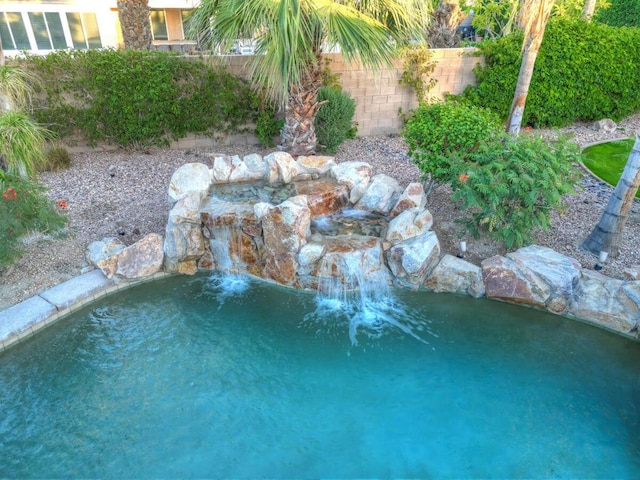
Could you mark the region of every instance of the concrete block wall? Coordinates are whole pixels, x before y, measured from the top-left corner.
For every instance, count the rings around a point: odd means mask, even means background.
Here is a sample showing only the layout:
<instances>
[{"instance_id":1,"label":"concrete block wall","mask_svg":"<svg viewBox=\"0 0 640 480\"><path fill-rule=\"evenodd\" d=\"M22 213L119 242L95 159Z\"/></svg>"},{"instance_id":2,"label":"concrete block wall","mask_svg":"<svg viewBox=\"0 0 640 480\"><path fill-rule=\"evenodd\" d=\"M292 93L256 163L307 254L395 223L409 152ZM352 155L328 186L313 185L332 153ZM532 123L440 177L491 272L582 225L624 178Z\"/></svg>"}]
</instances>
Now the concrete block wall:
<instances>
[{"instance_id":1,"label":"concrete block wall","mask_svg":"<svg viewBox=\"0 0 640 480\"><path fill-rule=\"evenodd\" d=\"M359 64L348 63L340 54L326 54L331 71L339 75L344 89L356 100L356 111L354 121L358 123L358 136L396 134L402 126L402 121L398 111L406 112L418 106L415 94L398 83L403 71L400 60L392 68L383 68L376 71L366 68ZM430 93L435 98L443 99L446 93L459 94L469 85L474 85L476 80L472 70L477 64L483 62L482 57L473 56L476 48L452 48L450 49L432 49L432 59L436 64L432 77L436 79L437 83ZM250 56L229 56L225 58L230 72L248 80L250 73L247 67Z\"/></svg>"}]
</instances>

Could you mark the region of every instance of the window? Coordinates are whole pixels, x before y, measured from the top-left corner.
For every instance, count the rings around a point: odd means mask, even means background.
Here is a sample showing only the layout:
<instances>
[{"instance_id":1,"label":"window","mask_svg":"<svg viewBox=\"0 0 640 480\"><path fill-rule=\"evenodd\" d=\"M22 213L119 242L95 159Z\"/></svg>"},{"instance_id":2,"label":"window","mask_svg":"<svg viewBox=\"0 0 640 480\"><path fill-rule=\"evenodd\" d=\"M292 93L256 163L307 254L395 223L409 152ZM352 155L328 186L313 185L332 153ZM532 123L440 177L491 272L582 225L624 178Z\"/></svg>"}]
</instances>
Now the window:
<instances>
[{"instance_id":1,"label":"window","mask_svg":"<svg viewBox=\"0 0 640 480\"><path fill-rule=\"evenodd\" d=\"M152 34L153 40L168 40L168 33L167 29L166 18L164 10L150 10L150 17L152 30Z\"/></svg>"},{"instance_id":2,"label":"window","mask_svg":"<svg viewBox=\"0 0 640 480\"><path fill-rule=\"evenodd\" d=\"M96 16L94 13L74 13L68 12L66 15L70 30L73 44L73 47L77 49L97 48L101 48L102 46L97 23Z\"/></svg>"},{"instance_id":3,"label":"window","mask_svg":"<svg viewBox=\"0 0 640 480\"><path fill-rule=\"evenodd\" d=\"M31 47L22 15L18 12L8 12L4 13L0 12L0 38L2 41L3 48L9 50L29 50Z\"/></svg>"},{"instance_id":4,"label":"window","mask_svg":"<svg viewBox=\"0 0 640 480\"><path fill-rule=\"evenodd\" d=\"M38 49L40 50L63 49L67 48L67 45L59 13L53 12L29 12L29 18Z\"/></svg>"}]
</instances>

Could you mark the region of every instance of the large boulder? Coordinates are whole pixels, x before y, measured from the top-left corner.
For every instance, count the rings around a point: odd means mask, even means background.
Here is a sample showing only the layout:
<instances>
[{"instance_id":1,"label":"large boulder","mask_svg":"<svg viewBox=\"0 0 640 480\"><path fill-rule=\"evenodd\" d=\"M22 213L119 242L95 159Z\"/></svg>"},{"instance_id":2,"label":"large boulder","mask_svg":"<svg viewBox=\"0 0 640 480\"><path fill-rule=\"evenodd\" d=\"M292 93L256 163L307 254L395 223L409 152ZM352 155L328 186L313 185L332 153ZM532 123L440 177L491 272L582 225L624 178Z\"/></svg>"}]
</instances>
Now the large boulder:
<instances>
[{"instance_id":1,"label":"large boulder","mask_svg":"<svg viewBox=\"0 0 640 480\"><path fill-rule=\"evenodd\" d=\"M178 168L172 176L168 189L168 195L174 202L184 197L187 193L196 192L207 192L211 186L212 182L212 175L210 170L206 165L199 163L187 163Z\"/></svg>"},{"instance_id":2,"label":"large boulder","mask_svg":"<svg viewBox=\"0 0 640 480\"><path fill-rule=\"evenodd\" d=\"M332 180L327 178L306 182L302 182L296 185L296 194L307 196L307 203L311 213L311 218L327 215L334 213L349 205L349 192L347 187Z\"/></svg>"},{"instance_id":3,"label":"large boulder","mask_svg":"<svg viewBox=\"0 0 640 480\"><path fill-rule=\"evenodd\" d=\"M424 283L425 288L437 292L443 292L467 294L475 298L481 297L485 295L485 291L484 284L482 280L482 272L481 268L463 259L447 254L441 260Z\"/></svg>"},{"instance_id":4,"label":"large boulder","mask_svg":"<svg viewBox=\"0 0 640 480\"><path fill-rule=\"evenodd\" d=\"M395 277L398 284L404 286L416 289L420 287L428 276L438 263L440 252L440 246L436 234L430 231L420 235L416 236L394 245L386 251L386 257L389 268Z\"/></svg>"},{"instance_id":5,"label":"large boulder","mask_svg":"<svg viewBox=\"0 0 640 480\"><path fill-rule=\"evenodd\" d=\"M355 235L341 235L332 237L325 237L324 242L325 247L324 254L316 262L316 269L310 273L317 278L317 285L321 290L338 288L340 291L358 289L368 290L375 289L377 285L389 286L390 281L389 272L385 265L381 242L379 238Z\"/></svg>"},{"instance_id":6,"label":"large boulder","mask_svg":"<svg viewBox=\"0 0 640 480\"><path fill-rule=\"evenodd\" d=\"M201 228L200 205L203 194L202 192L191 192L179 200L170 211L165 233L164 249L165 259L165 270L169 272L188 274L195 274L198 268L197 261L205 252L205 243Z\"/></svg>"},{"instance_id":7,"label":"large boulder","mask_svg":"<svg viewBox=\"0 0 640 480\"><path fill-rule=\"evenodd\" d=\"M262 219L265 261L263 276L284 285L294 285L298 267L297 256L301 247L306 243L306 239L310 232L310 225L311 213L307 204L306 196L295 196L270 209Z\"/></svg>"},{"instance_id":8,"label":"large boulder","mask_svg":"<svg viewBox=\"0 0 640 480\"><path fill-rule=\"evenodd\" d=\"M212 267L223 271L235 273L248 271L257 275L262 268L262 226L254 207L250 204L224 201L216 198L212 198L201 207L201 217L203 232L209 240L209 248L211 252Z\"/></svg>"},{"instance_id":9,"label":"large boulder","mask_svg":"<svg viewBox=\"0 0 640 480\"><path fill-rule=\"evenodd\" d=\"M282 182L286 184L291 182L301 175L306 173L303 166L295 161L293 157L288 152L274 152L263 158L269 167L269 179L270 183Z\"/></svg>"},{"instance_id":10,"label":"large boulder","mask_svg":"<svg viewBox=\"0 0 640 480\"><path fill-rule=\"evenodd\" d=\"M350 190L350 201L353 205L358 202L366 190L373 172L373 168L368 163L362 162L350 161L341 163L333 167L330 172L332 177L337 181L348 186Z\"/></svg>"},{"instance_id":11,"label":"large boulder","mask_svg":"<svg viewBox=\"0 0 640 480\"><path fill-rule=\"evenodd\" d=\"M297 157L297 162L302 168L304 170L311 174L318 175L326 175L336 164L333 157L329 156L313 155L315 156L301 156Z\"/></svg>"},{"instance_id":12,"label":"large boulder","mask_svg":"<svg viewBox=\"0 0 640 480\"><path fill-rule=\"evenodd\" d=\"M95 241L89 244L86 253L86 258L89 263L102 271L107 278L112 278L117 270L118 255L125 249L125 245L118 239L114 237L106 237L99 241Z\"/></svg>"},{"instance_id":13,"label":"large boulder","mask_svg":"<svg viewBox=\"0 0 640 480\"><path fill-rule=\"evenodd\" d=\"M551 249L534 245L522 248L504 257L496 256L482 262L483 276L487 298L498 298L508 302L533 306L551 311L555 313L564 313L568 308L579 280L581 272L581 266L576 260L558 253Z\"/></svg>"},{"instance_id":14,"label":"large boulder","mask_svg":"<svg viewBox=\"0 0 640 480\"><path fill-rule=\"evenodd\" d=\"M163 261L163 237L155 233L150 233L132 245L125 248L118 256L117 268L115 275L120 278L129 279L139 279L148 277L162 270Z\"/></svg>"},{"instance_id":15,"label":"large boulder","mask_svg":"<svg viewBox=\"0 0 640 480\"><path fill-rule=\"evenodd\" d=\"M385 239L393 244L399 243L413 237L421 235L429 231L433 224L433 217L429 210L421 210L417 207L404 211L396 217L389 223Z\"/></svg>"},{"instance_id":16,"label":"large boulder","mask_svg":"<svg viewBox=\"0 0 640 480\"><path fill-rule=\"evenodd\" d=\"M402 190L396 179L384 174L378 174L371 178L371 180L362 196L355 206L355 208L381 214L386 215L390 212Z\"/></svg>"},{"instance_id":17,"label":"large boulder","mask_svg":"<svg viewBox=\"0 0 640 480\"><path fill-rule=\"evenodd\" d=\"M640 282L626 282L622 280L610 278L591 270L583 270L581 279L577 287L568 311L569 315L591 322L611 330L637 336L640 319Z\"/></svg>"},{"instance_id":18,"label":"large boulder","mask_svg":"<svg viewBox=\"0 0 640 480\"><path fill-rule=\"evenodd\" d=\"M422 184L417 182L408 185L402 193L393 207L390 213L391 218L394 218L406 210L414 208L424 209L426 205L426 195Z\"/></svg>"},{"instance_id":19,"label":"large boulder","mask_svg":"<svg viewBox=\"0 0 640 480\"><path fill-rule=\"evenodd\" d=\"M560 254L549 248L535 245L519 248L516 252L506 254L507 256L523 268L527 269L541 279L549 288L551 293L544 307L555 313L562 313L566 311L573 296L574 290L580 279L582 268L578 261L570 257Z\"/></svg>"}]
</instances>

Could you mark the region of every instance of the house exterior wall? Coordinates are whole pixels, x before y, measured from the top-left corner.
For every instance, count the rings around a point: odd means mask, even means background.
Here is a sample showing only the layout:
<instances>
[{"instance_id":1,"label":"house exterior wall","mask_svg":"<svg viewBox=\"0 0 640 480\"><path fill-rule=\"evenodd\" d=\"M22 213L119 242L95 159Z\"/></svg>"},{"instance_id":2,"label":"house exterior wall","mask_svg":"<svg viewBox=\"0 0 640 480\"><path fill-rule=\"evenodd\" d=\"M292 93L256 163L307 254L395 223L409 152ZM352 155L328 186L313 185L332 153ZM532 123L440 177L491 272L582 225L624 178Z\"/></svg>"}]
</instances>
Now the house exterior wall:
<instances>
[{"instance_id":1,"label":"house exterior wall","mask_svg":"<svg viewBox=\"0 0 640 480\"><path fill-rule=\"evenodd\" d=\"M21 14L31 48L10 48L7 44L3 45L6 56L16 55L25 50L31 53L44 54L49 52L54 48L41 48L36 40L35 29L29 17L29 13L58 13L68 48L77 48L72 39L72 29L66 17L66 13L78 13L95 15L100 39L99 46L95 43L88 48L117 48L122 46L122 39L118 17L117 6L117 0L78 0L10 1L0 1L0 24L3 20L2 16L7 12ZM180 10L191 10L199 4L200 0L148 0L149 8L165 10L169 41L156 42L166 48L172 42L184 42L184 35Z\"/></svg>"}]
</instances>

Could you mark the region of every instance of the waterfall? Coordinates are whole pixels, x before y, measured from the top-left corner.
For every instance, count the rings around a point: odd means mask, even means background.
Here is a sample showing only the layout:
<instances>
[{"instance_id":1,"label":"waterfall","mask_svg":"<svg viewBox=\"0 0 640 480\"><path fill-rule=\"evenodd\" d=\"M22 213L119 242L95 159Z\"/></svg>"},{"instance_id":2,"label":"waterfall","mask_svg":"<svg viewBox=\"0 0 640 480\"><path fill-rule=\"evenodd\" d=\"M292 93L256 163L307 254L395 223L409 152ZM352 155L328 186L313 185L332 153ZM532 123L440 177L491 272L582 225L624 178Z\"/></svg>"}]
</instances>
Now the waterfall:
<instances>
[{"instance_id":1,"label":"waterfall","mask_svg":"<svg viewBox=\"0 0 640 480\"><path fill-rule=\"evenodd\" d=\"M370 338L378 338L391 328L396 328L422 342L427 343L414 332L410 325L413 321L400 303L396 299L388 281L385 269L371 269L366 267L368 261L362 251L355 250L351 252L344 252L336 256L326 256L322 259L315 311L305 316L305 321L321 324L325 328L331 329L347 327L350 340L353 346L358 345L357 337L360 332Z\"/></svg>"},{"instance_id":2,"label":"waterfall","mask_svg":"<svg viewBox=\"0 0 640 480\"><path fill-rule=\"evenodd\" d=\"M211 237L209 241L212 254L216 267L216 272L211 276L210 283L218 292L216 296L219 302L223 303L225 299L241 294L249 288L249 278L247 275L247 267L243 260L241 255L242 251L241 232L240 227L236 226L222 226L211 228Z\"/></svg>"}]
</instances>

